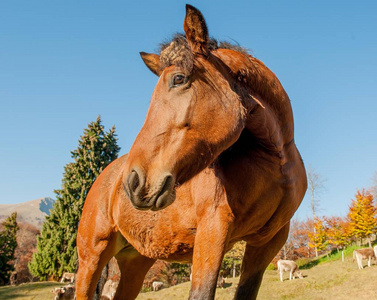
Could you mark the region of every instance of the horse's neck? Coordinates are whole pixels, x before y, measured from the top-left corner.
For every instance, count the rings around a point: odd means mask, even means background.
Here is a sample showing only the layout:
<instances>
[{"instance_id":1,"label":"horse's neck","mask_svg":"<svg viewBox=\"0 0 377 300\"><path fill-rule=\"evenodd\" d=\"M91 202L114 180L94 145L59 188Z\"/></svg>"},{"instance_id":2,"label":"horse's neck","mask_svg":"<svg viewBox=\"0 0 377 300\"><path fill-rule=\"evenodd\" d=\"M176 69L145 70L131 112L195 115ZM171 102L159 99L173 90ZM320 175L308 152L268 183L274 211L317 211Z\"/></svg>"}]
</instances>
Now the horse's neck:
<instances>
[{"instance_id":1,"label":"horse's neck","mask_svg":"<svg viewBox=\"0 0 377 300\"><path fill-rule=\"evenodd\" d=\"M274 73L269 70L262 62L251 56L231 50L219 49L214 54L220 60L213 62L224 68L224 74L228 74L230 82L233 82L233 89L239 96L248 113L245 125L245 129L239 140L223 157L229 157L233 154L250 153L250 151L263 151L281 159L280 163L285 161L287 148L295 148L288 145L294 145L293 140L293 117L289 99L284 89Z\"/></svg>"},{"instance_id":2,"label":"horse's neck","mask_svg":"<svg viewBox=\"0 0 377 300\"><path fill-rule=\"evenodd\" d=\"M245 126L255 138L259 144L267 150L278 154L284 151L285 147L293 142L293 116L289 98L286 93L281 84L274 74L261 62L257 59L251 58L252 66L252 70L248 73L249 93L247 99L250 110L246 122Z\"/></svg>"}]
</instances>

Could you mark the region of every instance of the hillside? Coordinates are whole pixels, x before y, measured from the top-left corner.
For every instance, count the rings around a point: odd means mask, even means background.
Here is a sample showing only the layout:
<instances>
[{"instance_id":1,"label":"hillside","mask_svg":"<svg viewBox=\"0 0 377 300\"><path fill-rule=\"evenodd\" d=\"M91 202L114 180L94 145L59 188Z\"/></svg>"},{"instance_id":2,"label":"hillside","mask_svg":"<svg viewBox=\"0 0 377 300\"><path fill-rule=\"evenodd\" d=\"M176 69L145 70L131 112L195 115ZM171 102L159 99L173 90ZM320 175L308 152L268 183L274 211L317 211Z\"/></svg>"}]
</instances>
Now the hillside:
<instances>
[{"instance_id":1,"label":"hillside","mask_svg":"<svg viewBox=\"0 0 377 300\"><path fill-rule=\"evenodd\" d=\"M40 229L41 229L46 216L49 215L49 212L55 202L52 198L46 197L44 198L37 199L30 201L26 202L17 204L0 204L0 221L6 218L16 211L17 213L17 221L20 222L29 223L35 226Z\"/></svg>"},{"instance_id":2,"label":"hillside","mask_svg":"<svg viewBox=\"0 0 377 300\"><path fill-rule=\"evenodd\" d=\"M288 280L288 273L284 277L284 282L280 282L279 277L276 270L267 270L264 277L258 298L260 300L281 299L306 300L335 299L360 300L377 298L377 290L374 283L377 282L377 266L373 264L371 268L366 267L364 270L358 270L356 262L352 262L352 257L348 256L344 263L340 260L325 262L306 270L302 271L305 277L304 279ZM47 300L52 298L51 289L56 286L60 286L62 284L49 282L24 284L16 287L0 287L0 299L28 300L35 299ZM190 283L188 282L156 292L141 293L136 300L179 300L188 299ZM234 294L239 278L227 279L227 283L224 289L218 288L216 292L216 300L224 300L233 299Z\"/></svg>"},{"instance_id":3,"label":"hillside","mask_svg":"<svg viewBox=\"0 0 377 300\"><path fill-rule=\"evenodd\" d=\"M359 300L366 299L377 299L377 291L375 284L377 281L377 266L373 264L371 268L366 267L364 270L358 270L356 262L352 262L352 257L348 257L344 263L340 260L322 263L310 269L302 271L305 278L289 281L289 276L286 272L283 283L280 280L276 270L266 270L258 297L259 300L282 299L300 299L304 300L337 299ZM136 300L179 300L188 299L190 283L186 283L156 292L141 293ZM233 299L239 278L226 279L227 285L225 289L217 288L215 300L224 300Z\"/></svg>"}]
</instances>

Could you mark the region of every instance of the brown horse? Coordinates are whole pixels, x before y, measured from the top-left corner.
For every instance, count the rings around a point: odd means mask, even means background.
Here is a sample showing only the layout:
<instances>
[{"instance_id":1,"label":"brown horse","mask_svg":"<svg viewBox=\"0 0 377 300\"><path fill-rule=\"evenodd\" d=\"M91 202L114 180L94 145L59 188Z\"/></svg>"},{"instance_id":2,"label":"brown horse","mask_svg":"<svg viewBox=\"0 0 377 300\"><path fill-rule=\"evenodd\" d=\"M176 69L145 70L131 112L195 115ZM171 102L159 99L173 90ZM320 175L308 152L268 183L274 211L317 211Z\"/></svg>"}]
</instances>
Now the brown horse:
<instances>
[{"instance_id":1,"label":"brown horse","mask_svg":"<svg viewBox=\"0 0 377 300\"><path fill-rule=\"evenodd\" d=\"M245 240L247 244L242 267L242 272L235 299L255 299L266 267L286 241L290 219L302 201L307 186L304 166L294 141L293 119L290 101L278 79L264 64L241 49L209 39L206 24L201 12L187 4L184 25L185 36L179 34L168 44L162 47L160 55L141 53L142 58L149 69L160 77L153 93L145 122L129 153L113 162L95 181L85 203L77 239L79 266L76 283L77 299L91 299L102 269L114 255L122 273L115 299L136 299L146 273L157 259L182 262L193 262L193 278L189 299L214 299L219 270L224 255L238 240Z\"/></svg>"}]
</instances>

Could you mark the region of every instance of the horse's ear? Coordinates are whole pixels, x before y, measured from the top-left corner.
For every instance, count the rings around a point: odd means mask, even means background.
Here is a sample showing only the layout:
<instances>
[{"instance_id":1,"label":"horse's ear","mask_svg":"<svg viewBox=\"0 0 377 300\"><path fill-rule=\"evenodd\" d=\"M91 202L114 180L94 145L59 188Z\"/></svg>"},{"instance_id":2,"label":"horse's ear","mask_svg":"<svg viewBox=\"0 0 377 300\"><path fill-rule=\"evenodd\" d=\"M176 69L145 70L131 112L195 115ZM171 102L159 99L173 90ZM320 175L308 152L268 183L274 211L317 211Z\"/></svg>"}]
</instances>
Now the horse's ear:
<instances>
[{"instance_id":1,"label":"horse's ear","mask_svg":"<svg viewBox=\"0 0 377 300\"><path fill-rule=\"evenodd\" d=\"M160 57L156 54L150 53L140 52L140 55L143 60L145 64L152 72L158 76L160 76L162 72L161 68Z\"/></svg>"},{"instance_id":2,"label":"horse's ear","mask_svg":"<svg viewBox=\"0 0 377 300\"><path fill-rule=\"evenodd\" d=\"M209 38L207 26L204 18L200 11L194 7L186 3L186 14L184 22L184 30L189 44L191 48L193 53L201 53L207 55Z\"/></svg>"}]
</instances>

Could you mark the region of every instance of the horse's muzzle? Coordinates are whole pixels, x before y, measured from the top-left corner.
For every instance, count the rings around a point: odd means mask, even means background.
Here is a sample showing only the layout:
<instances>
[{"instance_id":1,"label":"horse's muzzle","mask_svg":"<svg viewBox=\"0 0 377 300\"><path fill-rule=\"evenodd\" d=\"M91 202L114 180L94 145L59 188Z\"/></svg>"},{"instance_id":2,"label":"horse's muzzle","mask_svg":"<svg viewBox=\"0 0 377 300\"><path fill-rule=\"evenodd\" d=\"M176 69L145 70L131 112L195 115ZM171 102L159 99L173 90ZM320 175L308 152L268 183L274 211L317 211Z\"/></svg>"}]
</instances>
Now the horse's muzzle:
<instances>
[{"instance_id":1,"label":"horse's muzzle","mask_svg":"<svg viewBox=\"0 0 377 300\"><path fill-rule=\"evenodd\" d=\"M140 210L151 210L155 211L160 210L166 207L172 203L175 198L174 183L174 179L172 174L168 173L164 173L160 178L155 186L146 187L146 179L143 173L137 169L133 169L126 179L123 183L124 188L131 202L134 207Z\"/></svg>"}]
</instances>

